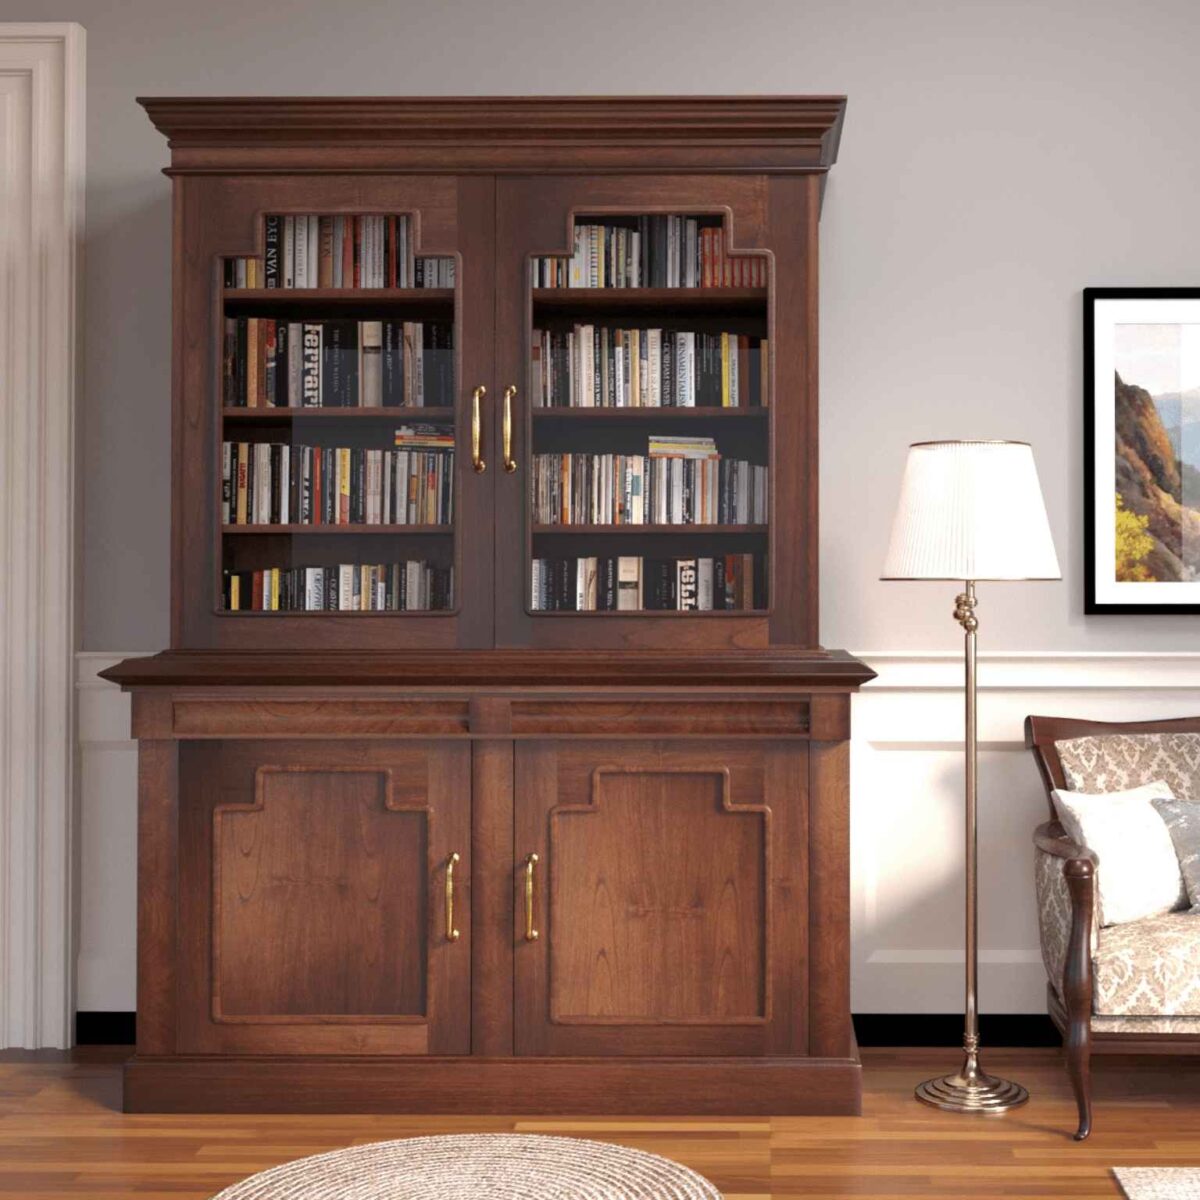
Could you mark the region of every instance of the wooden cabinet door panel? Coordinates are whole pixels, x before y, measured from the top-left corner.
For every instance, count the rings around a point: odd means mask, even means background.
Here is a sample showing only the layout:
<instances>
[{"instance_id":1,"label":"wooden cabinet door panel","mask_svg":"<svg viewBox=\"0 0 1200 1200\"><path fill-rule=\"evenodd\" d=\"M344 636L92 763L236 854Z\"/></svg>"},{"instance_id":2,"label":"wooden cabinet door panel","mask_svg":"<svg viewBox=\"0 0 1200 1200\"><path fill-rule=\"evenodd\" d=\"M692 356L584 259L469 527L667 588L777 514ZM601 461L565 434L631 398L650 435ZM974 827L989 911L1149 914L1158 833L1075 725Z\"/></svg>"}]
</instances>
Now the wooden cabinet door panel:
<instances>
[{"instance_id":1,"label":"wooden cabinet door panel","mask_svg":"<svg viewBox=\"0 0 1200 1200\"><path fill-rule=\"evenodd\" d=\"M181 1050L185 1052L274 1053L468 1053L470 1046L469 984L470 760L467 746L453 743L353 743L218 741L181 744L181 928L183 936ZM446 874L454 853L456 939L450 937L445 902Z\"/></svg>"},{"instance_id":2,"label":"wooden cabinet door panel","mask_svg":"<svg viewBox=\"0 0 1200 1200\"><path fill-rule=\"evenodd\" d=\"M530 742L516 744L516 874L519 897L515 979L515 1043L518 1054L759 1054L804 1052L806 1035L807 895L804 843L807 766L804 743ZM535 938L526 937L528 855L534 855L531 917Z\"/></svg>"}]
</instances>

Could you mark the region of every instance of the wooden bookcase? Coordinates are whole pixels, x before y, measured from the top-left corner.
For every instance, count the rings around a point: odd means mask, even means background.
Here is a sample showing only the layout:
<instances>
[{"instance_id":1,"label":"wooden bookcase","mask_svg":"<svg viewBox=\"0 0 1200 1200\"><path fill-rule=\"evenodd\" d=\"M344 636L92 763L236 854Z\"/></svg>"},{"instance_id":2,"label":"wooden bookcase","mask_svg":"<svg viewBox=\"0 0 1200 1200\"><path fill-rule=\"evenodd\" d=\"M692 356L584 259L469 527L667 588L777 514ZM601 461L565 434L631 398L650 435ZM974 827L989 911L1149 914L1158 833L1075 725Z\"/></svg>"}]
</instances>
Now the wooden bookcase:
<instances>
[{"instance_id":1,"label":"wooden bookcase","mask_svg":"<svg viewBox=\"0 0 1200 1200\"><path fill-rule=\"evenodd\" d=\"M171 145L174 223L172 648L106 673L131 692L140 751L138 1048L125 1073L129 1110L857 1112L860 1078L848 1007L848 697L872 672L844 653L819 647L817 615L817 229L824 175L835 157L845 101L838 98L155 99L141 102ZM388 457L401 428L430 439L431 458ZM405 286L404 257L439 265L436 287ZM410 470L443 508L398 507ZM299 279L298 229L325 264ZM434 403L412 405L422 361ZM238 453L252 480L238 509ZM568 455L576 505L561 507ZM374 491L360 511L342 483Z\"/></svg>"}]
</instances>

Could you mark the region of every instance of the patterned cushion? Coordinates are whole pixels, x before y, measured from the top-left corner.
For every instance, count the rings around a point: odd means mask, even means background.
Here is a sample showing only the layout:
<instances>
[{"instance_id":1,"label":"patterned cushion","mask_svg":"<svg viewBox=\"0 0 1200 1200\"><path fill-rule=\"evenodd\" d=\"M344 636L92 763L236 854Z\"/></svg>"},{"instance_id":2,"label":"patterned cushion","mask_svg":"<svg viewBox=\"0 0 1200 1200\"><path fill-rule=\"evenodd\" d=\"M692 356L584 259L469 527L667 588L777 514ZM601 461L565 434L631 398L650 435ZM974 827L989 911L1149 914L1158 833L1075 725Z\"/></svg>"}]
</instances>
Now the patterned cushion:
<instances>
[{"instance_id":1,"label":"patterned cushion","mask_svg":"<svg viewBox=\"0 0 1200 1200\"><path fill-rule=\"evenodd\" d=\"M1200 733L1148 733L1144 734L1108 734L1063 740L1055 743L1069 790L1095 793L1118 791L1162 779L1168 784L1177 799L1200 803Z\"/></svg>"},{"instance_id":2,"label":"patterned cushion","mask_svg":"<svg viewBox=\"0 0 1200 1200\"><path fill-rule=\"evenodd\" d=\"M1094 986L1093 1009L1096 1014L1108 1016L1200 1016L1200 917L1190 912L1174 912L1136 922L1100 929L1094 957Z\"/></svg>"},{"instance_id":3,"label":"patterned cushion","mask_svg":"<svg viewBox=\"0 0 1200 1200\"><path fill-rule=\"evenodd\" d=\"M1165 822L1176 852L1190 903L1194 909L1200 909L1200 805L1173 800L1153 800L1153 806Z\"/></svg>"}]
</instances>

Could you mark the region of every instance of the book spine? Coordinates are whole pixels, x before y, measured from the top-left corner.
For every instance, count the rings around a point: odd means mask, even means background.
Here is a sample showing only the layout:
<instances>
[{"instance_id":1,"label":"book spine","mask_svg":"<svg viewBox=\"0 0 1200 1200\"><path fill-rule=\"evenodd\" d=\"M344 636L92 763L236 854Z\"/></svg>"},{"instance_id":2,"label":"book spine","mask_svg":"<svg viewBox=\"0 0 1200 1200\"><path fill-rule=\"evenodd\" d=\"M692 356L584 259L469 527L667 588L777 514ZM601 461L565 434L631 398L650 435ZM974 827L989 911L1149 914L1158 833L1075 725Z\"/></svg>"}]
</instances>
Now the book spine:
<instances>
[{"instance_id":1,"label":"book spine","mask_svg":"<svg viewBox=\"0 0 1200 1200\"><path fill-rule=\"evenodd\" d=\"M281 230L281 218L276 215L267 215L264 221L265 230L264 249L264 286L269 289L276 289L280 287Z\"/></svg>"}]
</instances>

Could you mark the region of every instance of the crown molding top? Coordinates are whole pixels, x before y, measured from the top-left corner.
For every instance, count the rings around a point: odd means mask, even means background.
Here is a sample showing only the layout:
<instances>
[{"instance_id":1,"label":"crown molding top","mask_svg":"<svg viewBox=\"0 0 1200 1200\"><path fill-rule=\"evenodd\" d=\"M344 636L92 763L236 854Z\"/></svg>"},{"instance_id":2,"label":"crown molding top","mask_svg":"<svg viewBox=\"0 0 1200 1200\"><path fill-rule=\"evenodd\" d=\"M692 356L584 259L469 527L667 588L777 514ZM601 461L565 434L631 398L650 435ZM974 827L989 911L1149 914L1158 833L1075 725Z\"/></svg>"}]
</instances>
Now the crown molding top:
<instances>
[{"instance_id":1,"label":"crown molding top","mask_svg":"<svg viewBox=\"0 0 1200 1200\"><path fill-rule=\"evenodd\" d=\"M846 103L842 96L537 96L492 97L170 97L138 98L157 129L165 135L173 153L171 172L218 172L222 170L423 169L490 171L520 169L591 171L653 169L825 173L836 159ZM338 151L352 155L342 163Z\"/></svg>"}]
</instances>

